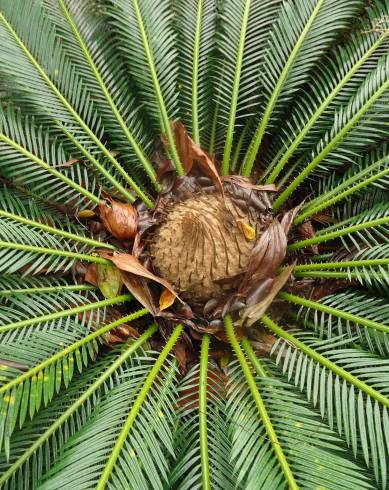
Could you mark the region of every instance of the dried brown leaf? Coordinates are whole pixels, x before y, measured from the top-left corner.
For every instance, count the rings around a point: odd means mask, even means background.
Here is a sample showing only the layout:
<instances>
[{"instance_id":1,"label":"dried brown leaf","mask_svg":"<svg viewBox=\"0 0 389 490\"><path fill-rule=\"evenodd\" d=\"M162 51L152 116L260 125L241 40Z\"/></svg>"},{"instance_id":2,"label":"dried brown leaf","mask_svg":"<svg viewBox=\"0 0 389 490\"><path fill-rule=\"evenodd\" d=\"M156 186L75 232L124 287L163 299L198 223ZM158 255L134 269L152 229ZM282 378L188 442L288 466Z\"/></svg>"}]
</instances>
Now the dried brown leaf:
<instances>
[{"instance_id":1,"label":"dried brown leaf","mask_svg":"<svg viewBox=\"0 0 389 490\"><path fill-rule=\"evenodd\" d=\"M241 310L241 318L239 323L247 327L251 327L255 322L259 320L269 307L280 290L285 284L289 278L293 270L294 264L293 264L286 268L275 278L271 289L265 297L258 303Z\"/></svg>"},{"instance_id":2,"label":"dried brown leaf","mask_svg":"<svg viewBox=\"0 0 389 490\"><path fill-rule=\"evenodd\" d=\"M213 183L214 183L221 193L223 193L223 188L219 173L211 157L194 142L187 133L184 125L178 121L173 124L174 137L178 152L185 171L188 174L192 169L195 164L204 174L210 177Z\"/></svg>"},{"instance_id":3,"label":"dried brown leaf","mask_svg":"<svg viewBox=\"0 0 389 490\"><path fill-rule=\"evenodd\" d=\"M246 293L255 284L262 279L273 276L286 255L287 241L286 235L282 226L277 219L273 220L254 246L252 250L247 271L242 281L240 288L240 293Z\"/></svg>"},{"instance_id":4,"label":"dried brown leaf","mask_svg":"<svg viewBox=\"0 0 389 490\"><path fill-rule=\"evenodd\" d=\"M174 296L178 298L178 295L170 283L166 280L155 275L145 268L135 256L128 254L117 252L112 252L114 253L104 251L100 253L101 256L112 261L120 270L128 272L136 276L140 276L147 279L160 284L170 291Z\"/></svg>"},{"instance_id":5,"label":"dried brown leaf","mask_svg":"<svg viewBox=\"0 0 389 490\"><path fill-rule=\"evenodd\" d=\"M231 175L227 176L220 177L222 181L237 185L244 188L258 191L277 192L277 188L275 184L269 184L261 185L255 184L248 178L236 175Z\"/></svg>"},{"instance_id":6,"label":"dried brown leaf","mask_svg":"<svg viewBox=\"0 0 389 490\"><path fill-rule=\"evenodd\" d=\"M105 227L113 236L119 240L124 240L133 239L137 233L138 221L137 213L134 207L128 203L122 203L117 201L111 200L109 205L104 201L100 201L100 216Z\"/></svg>"},{"instance_id":7,"label":"dried brown leaf","mask_svg":"<svg viewBox=\"0 0 389 490\"><path fill-rule=\"evenodd\" d=\"M121 276L123 282L132 295L155 317L158 313L158 308L153 296L152 292L148 285L146 280L143 278L127 272L122 272Z\"/></svg>"},{"instance_id":8,"label":"dried brown leaf","mask_svg":"<svg viewBox=\"0 0 389 490\"><path fill-rule=\"evenodd\" d=\"M89 264L84 278L86 282L87 282L97 287L98 287L98 281L96 264L94 263L90 263L92 264Z\"/></svg>"},{"instance_id":9,"label":"dried brown leaf","mask_svg":"<svg viewBox=\"0 0 389 490\"><path fill-rule=\"evenodd\" d=\"M182 341L180 341L175 344L174 349L175 358L177 359L179 367L181 373L184 373L186 369L187 362L186 343Z\"/></svg>"},{"instance_id":10,"label":"dried brown leaf","mask_svg":"<svg viewBox=\"0 0 389 490\"><path fill-rule=\"evenodd\" d=\"M282 226L286 236L287 235L288 235L290 229L293 223L296 216L300 210L303 204L302 202L300 205L293 208L284 214L281 220L281 226Z\"/></svg>"},{"instance_id":11,"label":"dried brown leaf","mask_svg":"<svg viewBox=\"0 0 389 490\"><path fill-rule=\"evenodd\" d=\"M159 307L160 311L162 311L172 306L176 298L176 294L175 296L169 289L164 289L160 296L159 301Z\"/></svg>"},{"instance_id":12,"label":"dried brown leaf","mask_svg":"<svg viewBox=\"0 0 389 490\"><path fill-rule=\"evenodd\" d=\"M312 238L316 235L316 232L314 227L311 221L307 221L303 223L298 227L298 232L302 239L304 240ZM313 253L318 254L319 250L317 245L311 245L311 250L312 248Z\"/></svg>"}]
</instances>

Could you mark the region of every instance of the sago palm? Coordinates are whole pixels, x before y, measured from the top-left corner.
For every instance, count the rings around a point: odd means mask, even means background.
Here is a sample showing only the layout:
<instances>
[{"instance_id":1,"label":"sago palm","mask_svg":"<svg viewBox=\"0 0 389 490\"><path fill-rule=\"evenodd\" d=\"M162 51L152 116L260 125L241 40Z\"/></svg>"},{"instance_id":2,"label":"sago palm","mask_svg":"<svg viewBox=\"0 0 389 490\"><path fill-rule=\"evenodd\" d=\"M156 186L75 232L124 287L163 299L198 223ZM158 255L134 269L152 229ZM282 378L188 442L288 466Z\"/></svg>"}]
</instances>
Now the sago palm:
<instances>
[{"instance_id":1,"label":"sago palm","mask_svg":"<svg viewBox=\"0 0 389 490\"><path fill-rule=\"evenodd\" d=\"M388 181L389 177L389 0L0 0L0 380L0 487L6 489L253 489L342 489L387 488L389 457L389 237Z\"/></svg>"}]
</instances>

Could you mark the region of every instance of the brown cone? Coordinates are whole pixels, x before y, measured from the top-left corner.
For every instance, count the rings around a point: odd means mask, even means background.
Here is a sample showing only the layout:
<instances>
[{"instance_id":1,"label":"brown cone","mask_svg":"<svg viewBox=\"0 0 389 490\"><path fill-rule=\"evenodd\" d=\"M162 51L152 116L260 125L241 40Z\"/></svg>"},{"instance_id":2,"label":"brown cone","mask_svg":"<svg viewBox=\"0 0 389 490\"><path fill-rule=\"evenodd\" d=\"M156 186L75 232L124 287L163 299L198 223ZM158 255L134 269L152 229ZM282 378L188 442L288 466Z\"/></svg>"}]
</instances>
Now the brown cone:
<instances>
[{"instance_id":1,"label":"brown cone","mask_svg":"<svg viewBox=\"0 0 389 490\"><path fill-rule=\"evenodd\" d=\"M175 204L168 210L165 221L156 232L150 248L153 264L158 273L177 286L183 292L182 297L188 300L193 299L204 300L212 297L217 298L236 285L231 283L235 277L246 270L250 254L254 241L248 240L242 230L243 223L255 227L255 221L244 211L237 207L229 197L216 193L209 195L199 194L183 202Z\"/></svg>"}]
</instances>

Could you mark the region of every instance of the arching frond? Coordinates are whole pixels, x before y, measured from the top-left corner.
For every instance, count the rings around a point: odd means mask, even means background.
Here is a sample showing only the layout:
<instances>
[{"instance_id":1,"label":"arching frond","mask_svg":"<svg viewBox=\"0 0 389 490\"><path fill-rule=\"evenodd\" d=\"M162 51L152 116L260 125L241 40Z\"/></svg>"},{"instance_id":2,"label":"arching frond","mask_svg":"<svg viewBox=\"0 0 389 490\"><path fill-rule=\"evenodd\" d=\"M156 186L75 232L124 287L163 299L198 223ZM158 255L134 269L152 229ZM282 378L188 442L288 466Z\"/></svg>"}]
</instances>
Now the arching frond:
<instances>
[{"instance_id":1,"label":"arching frond","mask_svg":"<svg viewBox=\"0 0 389 490\"><path fill-rule=\"evenodd\" d=\"M376 370L366 369L365 373L370 373L362 377L358 372L358 377L352 374L358 370L348 365L355 351L347 349L344 339L335 338L324 342L313 334L303 332L291 334L277 325L269 318L265 316L262 320L266 326L288 342L283 342L277 353L277 364L282 363L284 373L288 372L288 379L293 379L294 383L307 393L308 399L319 408L321 416L326 418L331 428L334 427L352 449L355 457L359 453L363 454L366 466L372 468L377 482L385 487L387 480L388 446L387 448L388 415L389 399L383 393L387 391L387 382L379 384L379 391L372 387L376 384L376 372L385 368L387 361L376 359ZM365 359L365 366L371 365L371 358ZM373 431L376 437L370 437ZM363 356L360 363L363 367ZM318 389L322 385L326 389Z\"/></svg>"},{"instance_id":2,"label":"arching frond","mask_svg":"<svg viewBox=\"0 0 389 490\"><path fill-rule=\"evenodd\" d=\"M256 377L256 383L263 393L264 400L273 423L280 436L280 442L296 475L299 488L308 488L325 486L346 489L353 485L359 488L371 488L372 482L360 464L346 456L345 445L332 429L323 421L308 401L303 399L297 389L273 368L270 375ZM263 488L273 481L276 488L283 485L283 479L276 467L274 459L269 451L270 443L256 414L247 392L244 388L244 380L240 370L235 369L232 374L232 388L235 393L233 409L234 417L231 421L231 428L234 432L236 463L241 464L242 488Z\"/></svg>"},{"instance_id":3,"label":"arching frond","mask_svg":"<svg viewBox=\"0 0 389 490\"><path fill-rule=\"evenodd\" d=\"M109 9L110 20L121 37L118 46L130 68L132 75L143 98L148 113L160 133L165 134L169 145L170 152L178 173L182 175L183 171L175 144L171 126L171 121L175 119L178 111L178 98L177 85L178 69L177 50L174 42L176 36L173 29L172 14L169 3L165 0L134 0L130 1L122 0L112 0L112 5Z\"/></svg>"},{"instance_id":4,"label":"arching frond","mask_svg":"<svg viewBox=\"0 0 389 490\"><path fill-rule=\"evenodd\" d=\"M36 126L33 118L26 118L9 106L6 112L0 111L0 146L1 150L0 162L1 176L11 181L16 186L40 196L44 199L50 198L51 202L71 203L76 209L81 206L95 206L99 201L99 192L94 179L90 180L86 169L76 163L66 167L67 158L62 147L55 139L53 140L49 132L40 126Z\"/></svg>"},{"instance_id":5,"label":"arching frond","mask_svg":"<svg viewBox=\"0 0 389 490\"><path fill-rule=\"evenodd\" d=\"M265 134L280 117L303 84L307 80L314 65L320 58L324 49L330 46L340 31L346 27L361 7L361 2L357 1L315 0L298 0L294 2L284 2L278 20L275 24L269 37L266 54L261 71L261 88L264 92L265 98L264 110L259 121L252 141L245 157L243 171L244 175L250 175L259 148Z\"/></svg>"},{"instance_id":6,"label":"arching frond","mask_svg":"<svg viewBox=\"0 0 389 490\"><path fill-rule=\"evenodd\" d=\"M208 140L215 107L212 98L211 75L213 71L212 66L215 49L214 42L216 23L216 0L180 0L174 3L179 53L180 117L191 134L194 141L198 144Z\"/></svg>"},{"instance_id":7,"label":"arching frond","mask_svg":"<svg viewBox=\"0 0 389 490\"><path fill-rule=\"evenodd\" d=\"M339 109L335 115L333 126L321 140L316 149L312 151L304 161L301 171L275 201L274 206L277 210L286 200L312 172L318 166L339 165L339 162L350 163L350 155L355 158L356 152L366 150L368 146L380 141L384 138L387 118L387 102L389 86L389 57L385 56L377 65L377 68L368 76L356 94L349 103ZM351 146L354 150L350 151Z\"/></svg>"},{"instance_id":8,"label":"arching frond","mask_svg":"<svg viewBox=\"0 0 389 490\"><path fill-rule=\"evenodd\" d=\"M48 16L44 14L42 4L31 0L27 0L23 5L11 1L3 0L0 16L0 30L3 40L1 48L2 63L0 73L0 77L4 80L13 100L30 106L41 117L58 127L58 122L66 128L74 143L81 140L88 159L98 170L109 181L128 199L132 200L132 194L127 191L122 182L128 184L147 202L147 197L142 190L126 172L101 140L102 132L100 127L101 121L94 108L93 99L82 79L74 68L71 58L67 55L60 41L55 34L55 30ZM95 157L96 153L104 156L112 168L120 173L123 182L117 181Z\"/></svg>"},{"instance_id":9,"label":"arching frond","mask_svg":"<svg viewBox=\"0 0 389 490\"><path fill-rule=\"evenodd\" d=\"M50 19L56 27L62 46L66 46L66 51L72 59L75 67L91 94L97 111L101 118L103 126L128 173L136 179L141 165L151 181L156 185L156 176L152 165L146 153L151 144L150 135L145 129L139 110L139 104L135 99L133 93L127 89L127 77L123 67L123 63L115 46L109 39L106 27L107 21L106 15L101 11L96 15L92 3L81 3L70 0L55 2L45 0L44 5Z\"/></svg>"},{"instance_id":10,"label":"arching frond","mask_svg":"<svg viewBox=\"0 0 389 490\"><path fill-rule=\"evenodd\" d=\"M276 135L269 151L272 157L264 169L264 175L269 175L268 182L275 180L292 156L301 156L304 151L309 151L326 132L333 122L334 112L336 108L347 103L363 82L366 74L375 69L378 60L387 53L389 38L385 30L376 29L377 19L384 18L388 13L388 6L377 4L368 9L368 20L356 27L356 32L345 45L335 48L336 55L328 57L323 64L318 66L308 83L309 90L304 90L304 94L298 97L295 105L285 127Z\"/></svg>"},{"instance_id":11,"label":"arching frond","mask_svg":"<svg viewBox=\"0 0 389 490\"><path fill-rule=\"evenodd\" d=\"M362 191L371 193L375 186L380 188L387 189L389 172L388 166L388 149L386 144L356 160L343 177L338 178L336 172L319 182L318 195L303 206L302 212L296 219L296 223L300 223L324 209L337 203L342 206L342 201L360 201ZM358 211L350 213L351 215L358 214Z\"/></svg>"},{"instance_id":12,"label":"arching frond","mask_svg":"<svg viewBox=\"0 0 389 490\"><path fill-rule=\"evenodd\" d=\"M389 351L389 340L388 333L372 329L347 319L342 319L331 314L331 313L319 312L309 308L302 308L300 313L305 325L312 326L320 335L329 338L335 335L341 335L346 336L356 342L358 340L364 348L369 348L372 352L376 352L383 356L387 355ZM322 299L320 303L358 316L362 313L364 317L389 326L389 315L385 299L377 297L356 291L349 290L335 295L330 295Z\"/></svg>"},{"instance_id":13,"label":"arching frond","mask_svg":"<svg viewBox=\"0 0 389 490\"><path fill-rule=\"evenodd\" d=\"M183 325L177 325L146 377L143 385L134 398L130 411L123 424L101 473L96 488L103 489L111 478L115 482L124 481L127 487L135 489L140 487L146 488L152 480L154 488L162 488L167 479L168 458L174 455L172 443L172 437L168 435L173 431L174 421L172 414L174 401L176 397L172 385L176 368L175 362L167 371L165 379L156 380L169 354L182 333ZM134 463L133 458L139 455L139 459ZM146 398L148 403L144 404Z\"/></svg>"},{"instance_id":14,"label":"arching frond","mask_svg":"<svg viewBox=\"0 0 389 490\"><path fill-rule=\"evenodd\" d=\"M275 18L278 11L280 2L272 0L261 1L255 0L227 0L221 5L220 20L220 26L217 32L217 43L219 54L214 74L215 82L216 108L215 120L217 127L217 140L215 146L223 156L222 173L227 174L230 164L234 136L241 119L246 117L257 109L260 95L258 85L260 68L264 54L265 42L268 38L270 27Z\"/></svg>"},{"instance_id":15,"label":"arching frond","mask_svg":"<svg viewBox=\"0 0 389 490\"><path fill-rule=\"evenodd\" d=\"M225 398L225 387L217 367L208 362L208 356L204 355L205 348L203 347L202 365L194 367L186 376L178 387L179 399L179 422L177 432L175 436L175 448L176 460L169 481L172 486L178 486L183 490L207 488L224 489L228 490L234 488L234 473L230 461L231 442L225 428L226 405ZM208 367L203 368L206 362Z\"/></svg>"},{"instance_id":16,"label":"arching frond","mask_svg":"<svg viewBox=\"0 0 389 490\"><path fill-rule=\"evenodd\" d=\"M37 420L27 426L25 433L30 434L30 438L26 440L21 433L15 433L12 443L16 446L14 456L9 463L4 460L0 463L3 469L0 479L0 483L10 488L15 488L15 481L11 478L17 471L21 482L33 481L35 487L42 476L43 470L48 471L59 450L73 434L87 422L93 410L115 386L119 384L123 374L132 373L136 380L139 370L139 355L135 355L135 360L131 363L131 357L147 340L155 331L155 327L150 327L139 339L126 346L121 354L120 351L104 357L85 375L78 378L75 383L71 385L65 396L60 396L56 398L55 402L39 414ZM54 446L54 452L47 444L50 440ZM38 458L34 456L38 449ZM38 426L40 431L35 431Z\"/></svg>"}]
</instances>

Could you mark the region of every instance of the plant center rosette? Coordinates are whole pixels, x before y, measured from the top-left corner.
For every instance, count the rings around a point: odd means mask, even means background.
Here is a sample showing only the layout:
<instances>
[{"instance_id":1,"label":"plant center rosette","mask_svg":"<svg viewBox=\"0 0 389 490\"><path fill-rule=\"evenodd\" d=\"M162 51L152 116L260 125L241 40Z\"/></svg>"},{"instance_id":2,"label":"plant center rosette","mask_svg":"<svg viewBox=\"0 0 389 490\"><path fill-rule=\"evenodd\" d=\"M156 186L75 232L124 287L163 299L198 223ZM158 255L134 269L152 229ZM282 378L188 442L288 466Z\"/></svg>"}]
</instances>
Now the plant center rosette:
<instances>
[{"instance_id":1,"label":"plant center rosette","mask_svg":"<svg viewBox=\"0 0 389 490\"><path fill-rule=\"evenodd\" d=\"M132 294L155 318L164 333L180 322L187 327L187 338L198 338L205 333L213 335L221 340L225 340L223 318L228 313L233 319L236 330L241 333L259 319L270 306L276 295L289 279L293 266L280 267L286 256L288 233L299 208L295 208L275 217L272 212L272 202L277 191L274 185L257 185L250 179L234 175L220 177L216 162L191 140L181 123L175 123L174 130L176 142L186 175L178 178L168 157L158 157L161 163L158 175L162 189L157 198L154 209L150 209L140 202L133 205L120 203L111 199L100 203L100 218L107 232L117 239L120 245L117 252L100 251L100 255L111 261L114 267L95 265L87 272L86 280L97 284L104 294L104 289L116 294L123 284ZM131 252L118 251L126 246Z\"/></svg>"}]
</instances>

